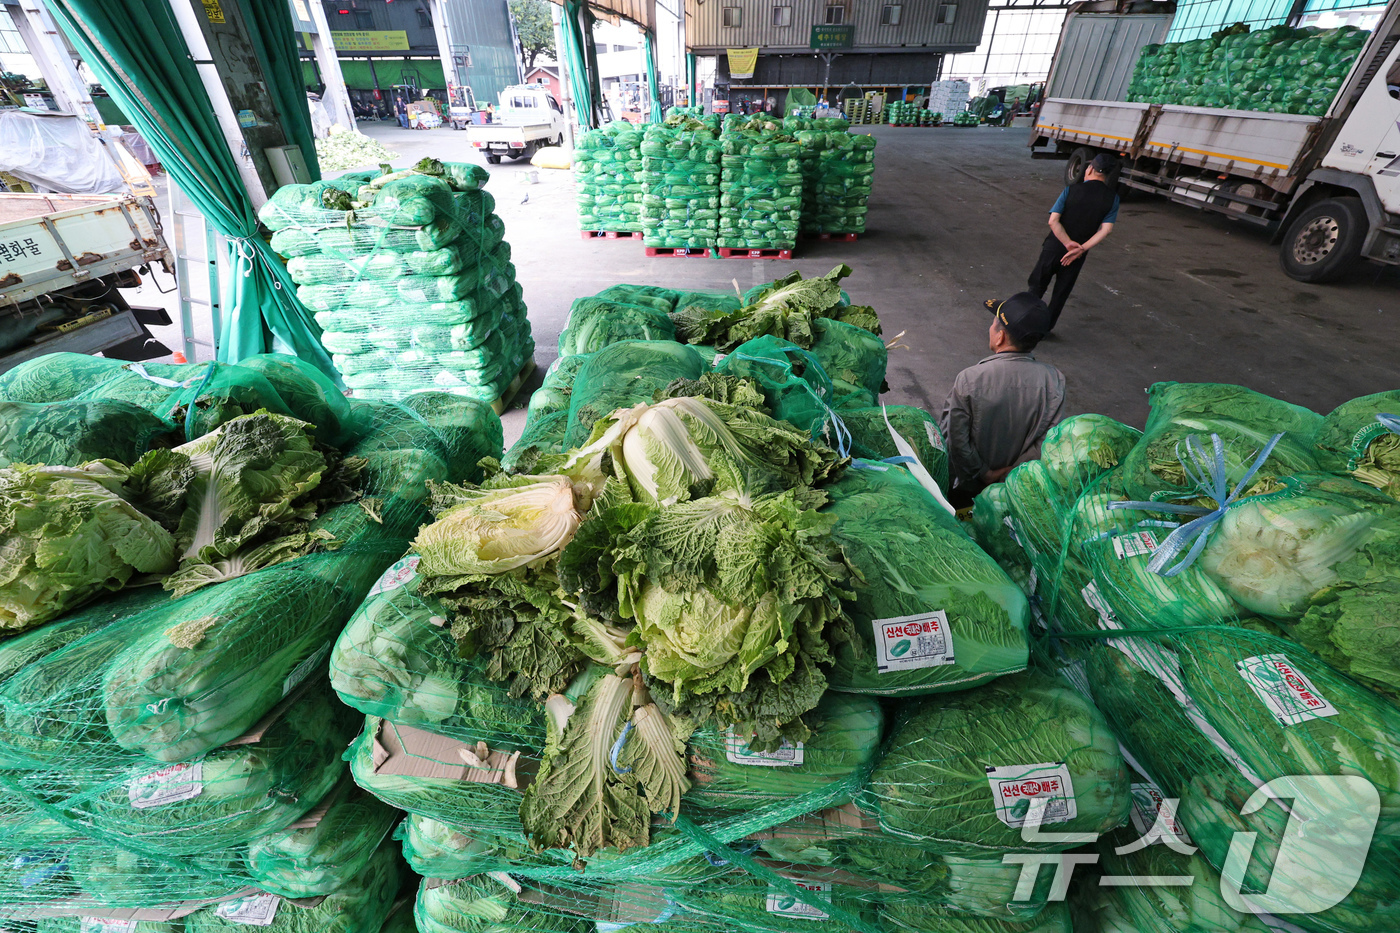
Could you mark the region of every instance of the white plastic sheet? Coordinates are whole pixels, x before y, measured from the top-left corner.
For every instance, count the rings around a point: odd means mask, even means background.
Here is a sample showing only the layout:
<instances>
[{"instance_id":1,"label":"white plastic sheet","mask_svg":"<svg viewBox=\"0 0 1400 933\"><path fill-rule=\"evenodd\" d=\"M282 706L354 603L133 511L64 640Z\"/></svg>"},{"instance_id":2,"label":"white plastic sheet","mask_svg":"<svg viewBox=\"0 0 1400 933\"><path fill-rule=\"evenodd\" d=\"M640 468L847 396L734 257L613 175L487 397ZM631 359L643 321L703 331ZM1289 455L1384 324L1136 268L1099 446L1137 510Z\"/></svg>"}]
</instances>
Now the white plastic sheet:
<instances>
[{"instance_id":1,"label":"white plastic sheet","mask_svg":"<svg viewBox=\"0 0 1400 933\"><path fill-rule=\"evenodd\" d=\"M58 114L47 116L16 110L0 112L0 171L5 171L31 184L40 192L79 193L95 194L123 192L126 185L110 154L103 150L106 143L94 136L85 122L72 115Z\"/></svg>"}]
</instances>

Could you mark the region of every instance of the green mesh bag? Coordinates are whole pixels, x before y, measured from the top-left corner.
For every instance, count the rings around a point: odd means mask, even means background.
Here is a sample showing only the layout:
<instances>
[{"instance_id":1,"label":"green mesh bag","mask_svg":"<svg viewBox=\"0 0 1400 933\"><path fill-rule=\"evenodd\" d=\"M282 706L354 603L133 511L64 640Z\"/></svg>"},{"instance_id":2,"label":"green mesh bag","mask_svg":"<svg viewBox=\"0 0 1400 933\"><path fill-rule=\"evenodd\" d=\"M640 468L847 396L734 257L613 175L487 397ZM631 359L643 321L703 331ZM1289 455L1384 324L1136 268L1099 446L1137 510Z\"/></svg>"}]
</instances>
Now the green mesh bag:
<instances>
[{"instance_id":1,"label":"green mesh bag","mask_svg":"<svg viewBox=\"0 0 1400 933\"><path fill-rule=\"evenodd\" d=\"M451 613L434 598L419 593L418 556L410 554L390 567L372 588L340 636L331 655L331 682L344 701L360 711L406 726L422 728L472 744L485 740L492 748L511 738L533 748L543 747L544 735L542 716L535 704L510 697L504 687L487 679L483 659L462 657L446 623Z\"/></svg>"},{"instance_id":2,"label":"green mesh bag","mask_svg":"<svg viewBox=\"0 0 1400 933\"><path fill-rule=\"evenodd\" d=\"M810 432L813 437L841 450L845 431L833 409L836 399L834 385L815 356L786 340L771 336L764 336L745 342L725 357L716 367L717 372L752 380L760 389L773 416Z\"/></svg>"},{"instance_id":3,"label":"green mesh bag","mask_svg":"<svg viewBox=\"0 0 1400 933\"><path fill-rule=\"evenodd\" d=\"M1070 417L1053 426L1046 434L1041 444L1040 460L1047 472L1049 482L1057 489L1062 503L1071 503L1095 479L1119 465L1141 438L1143 432L1102 415L1083 414Z\"/></svg>"},{"instance_id":4,"label":"green mesh bag","mask_svg":"<svg viewBox=\"0 0 1400 933\"><path fill-rule=\"evenodd\" d=\"M126 929L132 933L182 933L183 925L179 920L165 921L112 921L97 917L64 916L66 917L45 917L38 920L34 928L37 933L102 933L106 930Z\"/></svg>"},{"instance_id":5,"label":"green mesh bag","mask_svg":"<svg viewBox=\"0 0 1400 933\"><path fill-rule=\"evenodd\" d=\"M415 814L409 814L395 831L395 838L400 840L404 857L414 872L426 878L464 878L483 873L485 869L495 866L500 858L516 853L490 841L480 839L457 827Z\"/></svg>"},{"instance_id":6,"label":"green mesh bag","mask_svg":"<svg viewBox=\"0 0 1400 933\"><path fill-rule=\"evenodd\" d=\"M353 417L349 403L342 393L323 372L293 356L282 354L258 354L239 361L238 366L259 374L270 383L293 416L313 426L315 435L324 443L344 448L359 439L373 427L359 422Z\"/></svg>"},{"instance_id":7,"label":"green mesh bag","mask_svg":"<svg viewBox=\"0 0 1400 933\"><path fill-rule=\"evenodd\" d=\"M630 407L640 402L650 402L654 393L678 379L695 380L708 368L699 354L690 347L670 341L625 341L612 344L588 356L576 374L570 395L569 416L564 442L566 447L582 446L592 432L594 424L620 408Z\"/></svg>"},{"instance_id":8,"label":"green mesh bag","mask_svg":"<svg viewBox=\"0 0 1400 933\"><path fill-rule=\"evenodd\" d=\"M510 888L492 878L478 877L443 883L425 880L420 885L414 911L419 933L505 933L510 930L528 933L593 933L593 923L580 916L572 916L526 902Z\"/></svg>"},{"instance_id":9,"label":"green mesh bag","mask_svg":"<svg viewBox=\"0 0 1400 933\"><path fill-rule=\"evenodd\" d=\"M869 397L872 404L886 388L885 373L887 365L887 351L882 340L869 330L841 321L818 317L811 322L815 337L809 350L833 381L839 407L864 407L852 398Z\"/></svg>"},{"instance_id":10,"label":"green mesh bag","mask_svg":"<svg viewBox=\"0 0 1400 933\"><path fill-rule=\"evenodd\" d=\"M912 904L887 907L880 914L881 929L889 933L1077 933L1078 927L1072 923L1070 913L1065 904L1056 902L1030 920L1005 920L981 918L954 910L943 910Z\"/></svg>"},{"instance_id":11,"label":"green mesh bag","mask_svg":"<svg viewBox=\"0 0 1400 933\"><path fill-rule=\"evenodd\" d=\"M58 401L45 403L0 402L0 466L11 462L75 466L91 460L109 459L128 464L133 463L153 445L174 432L173 427L145 409L125 402L80 401Z\"/></svg>"},{"instance_id":12,"label":"green mesh bag","mask_svg":"<svg viewBox=\"0 0 1400 933\"><path fill-rule=\"evenodd\" d=\"M294 899L330 894L354 885L365 871L376 850L389 835L400 816L398 811L382 803L347 780L329 794L312 815L318 820L310 827L285 829L256 838L248 845L247 868L258 886L267 892Z\"/></svg>"},{"instance_id":13,"label":"green mesh bag","mask_svg":"<svg viewBox=\"0 0 1400 933\"><path fill-rule=\"evenodd\" d=\"M507 471L517 473L529 473L534 471L542 456L562 454L565 450L564 441L568 427L568 411L564 410L528 418L521 436L502 458L502 465Z\"/></svg>"},{"instance_id":14,"label":"green mesh bag","mask_svg":"<svg viewBox=\"0 0 1400 933\"><path fill-rule=\"evenodd\" d=\"M812 739L795 745L787 743L775 752L753 752L745 740L729 730L702 728L691 735L688 744L689 771L693 784L682 803L697 806L742 810L815 792L862 774L874 761L882 737L883 715L879 704L871 698L828 694L805 719L814 733ZM839 799L832 804L847 802Z\"/></svg>"},{"instance_id":15,"label":"green mesh bag","mask_svg":"<svg viewBox=\"0 0 1400 933\"><path fill-rule=\"evenodd\" d=\"M571 307L568 324L560 336L559 348L561 357L592 352L610 344L626 340L675 340L675 328L666 312L649 307L595 298L582 298L576 300Z\"/></svg>"},{"instance_id":16,"label":"green mesh bag","mask_svg":"<svg viewBox=\"0 0 1400 933\"><path fill-rule=\"evenodd\" d=\"M110 378L127 364L120 360L97 357L76 353L53 353L27 360L0 375L0 399L13 402L43 403L68 400ZM150 364L153 371L168 378L173 378L168 371L178 368L162 364ZM195 370L198 364L194 366L179 367L178 371Z\"/></svg>"},{"instance_id":17,"label":"green mesh bag","mask_svg":"<svg viewBox=\"0 0 1400 933\"><path fill-rule=\"evenodd\" d=\"M968 530L974 539L1023 590L1029 591L1030 560L1018 540L1018 534L1014 529L1015 520L1012 514L1012 500L1007 486L1002 482L987 487L975 497L973 510L968 517Z\"/></svg>"},{"instance_id":18,"label":"green mesh bag","mask_svg":"<svg viewBox=\"0 0 1400 933\"><path fill-rule=\"evenodd\" d=\"M913 450L917 459L945 492L949 487L947 447L936 418L920 408L903 404L860 409L842 408L839 415L850 436L850 452L854 458L877 461L904 456L891 432L897 433Z\"/></svg>"},{"instance_id":19,"label":"green mesh bag","mask_svg":"<svg viewBox=\"0 0 1400 933\"><path fill-rule=\"evenodd\" d=\"M1380 489L1392 498L1400 499L1400 421L1394 420L1400 413L1400 389L1361 397L1344 403L1326 416L1314 439L1319 465L1327 471L1349 473L1358 480Z\"/></svg>"},{"instance_id":20,"label":"green mesh bag","mask_svg":"<svg viewBox=\"0 0 1400 933\"><path fill-rule=\"evenodd\" d=\"M396 847L386 842L355 880L338 891L314 903L304 906L273 895L255 895L200 910L183 919L185 933L245 933L247 925L253 924L272 933L378 933L393 907L400 885L400 863Z\"/></svg>"},{"instance_id":21,"label":"green mesh bag","mask_svg":"<svg viewBox=\"0 0 1400 933\"><path fill-rule=\"evenodd\" d=\"M1187 439L1193 436L1208 447L1212 435L1219 435L1224 445L1229 489L1233 489L1276 433L1284 434L1252 481L1255 485L1268 483L1273 478L1318 469L1312 440L1322 423L1321 415L1239 386L1208 384L1156 383L1148 390L1151 409L1142 440L1122 459L1124 488L1133 500L1190 499L1196 496L1195 486L1184 469Z\"/></svg>"},{"instance_id":22,"label":"green mesh bag","mask_svg":"<svg viewBox=\"0 0 1400 933\"><path fill-rule=\"evenodd\" d=\"M839 518L832 534L862 578L854 584L855 598L845 606L855 628L855 637L838 646L828 681L837 690L895 696L964 689L1025 668L1028 660L1027 629L1029 610L1023 593L974 543L953 516L903 467L858 463L827 490L832 500L823 510Z\"/></svg>"},{"instance_id":23,"label":"green mesh bag","mask_svg":"<svg viewBox=\"0 0 1400 933\"><path fill-rule=\"evenodd\" d=\"M675 290L661 286L655 286L621 283L610 286L598 293L595 297L601 300L619 302L650 307L665 314L675 310L678 294Z\"/></svg>"},{"instance_id":24,"label":"green mesh bag","mask_svg":"<svg viewBox=\"0 0 1400 933\"><path fill-rule=\"evenodd\" d=\"M1129 801L1127 772L1114 737L1100 713L1068 684L1039 673L1001 678L965 693L927 698L910 708L891 736L889 747L857 802L877 816L881 830L922 846L936 845L949 854L977 855L997 851L1053 850L1062 843L1028 844L1020 833L1033 805L1042 816L1042 825L1050 832L1106 832L1126 819Z\"/></svg>"}]
</instances>

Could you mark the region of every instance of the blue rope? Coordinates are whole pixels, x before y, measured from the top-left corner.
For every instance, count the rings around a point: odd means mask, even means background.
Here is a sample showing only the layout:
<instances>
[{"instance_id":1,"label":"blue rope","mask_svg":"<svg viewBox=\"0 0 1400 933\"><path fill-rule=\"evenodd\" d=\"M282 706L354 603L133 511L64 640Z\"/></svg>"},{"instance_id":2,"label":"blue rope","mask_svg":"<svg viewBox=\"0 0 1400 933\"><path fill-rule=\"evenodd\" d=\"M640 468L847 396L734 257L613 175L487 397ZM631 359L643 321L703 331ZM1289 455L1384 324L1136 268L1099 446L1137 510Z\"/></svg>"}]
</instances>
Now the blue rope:
<instances>
[{"instance_id":1,"label":"blue rope","mask_svg":"<svg viewBox=\"0 0 1400 933\"><path fill-rule=\"evenodd\" d=\"M192 432L196 413L196 402L210 382L218 362L211 360L201 381L187 404L187 411L184 423L184 432L186 441L193 440Z\"/></svg>"},{"instance_id":2,"label":"blue rope","mask_svg":"<svg viewBox=\"0 0 1400 933\"><path fill-rule=\"evenodd\" d=\"M631 772L633 768L620 768L618 764L618 757L629 737L631 731L633 727L633 723L629 720L625 725L620 735L613 745L610 752L610 765L617 774L626 774Z\"/></svg>"},{"instance_id":3,"label":"blue rope","mask_svg":"<svg viewBox=\"0 0 1400 933\"><path fill-rule=\"evenodd\" d=\"M1199 494L1215 500L1218 504L1215 509L1166 502L1121 501L1109 503L1108 509L1129 509L1160 512L1193 517L1191 521L1178 526L1156 550L1146 566L1148 570L1166 577L1178 575L1192 565L1202 552L1215 528L1264 464L1284 434L1280 432L1271 439L1232 491L1228 488L1223 443L1218 434L1211 434L1212 450L1209 456L1194 434L1185 440L1186 452L1178 445L1177 454L1187 476ZM1168 566L1184 549L1186 554L1176 563Z\"/></svg>"}]
</instances>

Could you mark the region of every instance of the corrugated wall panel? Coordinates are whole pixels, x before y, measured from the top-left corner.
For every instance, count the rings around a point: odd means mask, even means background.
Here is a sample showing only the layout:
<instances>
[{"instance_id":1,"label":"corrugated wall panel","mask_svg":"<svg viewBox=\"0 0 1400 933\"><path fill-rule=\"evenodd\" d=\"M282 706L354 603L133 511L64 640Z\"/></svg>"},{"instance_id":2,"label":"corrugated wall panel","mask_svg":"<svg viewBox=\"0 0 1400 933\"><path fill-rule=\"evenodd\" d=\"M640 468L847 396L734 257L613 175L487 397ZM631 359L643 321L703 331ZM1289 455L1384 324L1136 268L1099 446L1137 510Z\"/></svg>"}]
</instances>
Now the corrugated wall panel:
<instances>
[{"instance_id":1,"label":"corrugated wall panel","mask_svg":"<svg viewBox=\"0 0 1400 933\"><path fill-rule=\"evenodd\" d=\"M687 46L697 50L756 47L775 50L808 49L812 25L825 23L826 0L708 0L703 4L688 1ZM901 22L895 26L880 26L884 0L849 0L847 22L854 26L855 49L884 48L926 48L942 52L971 50L980 43L989 0L956 0L957 10L954 24L936 25L937 9L945 0L901 0ZM772 25L774 5L792 6L792 26L778 27ZM727 5L741 9L741 26L723 27L723 10Z\"/></svg>"},{"instance_id":2,"label":"corrugated wall panel","mask_svg":"<svg viewBox=\"0 0 1400 933\"><path fill-rule=\"evenodd\" d=\"M1142 47L1147 44L1162 41L1171 23L1171 15L1124 15L1087 13L1068 16L1062 35L1058 54L1049 83L1048 97L1071 99L1122 100Z\"/></svg>"}]
</instances>

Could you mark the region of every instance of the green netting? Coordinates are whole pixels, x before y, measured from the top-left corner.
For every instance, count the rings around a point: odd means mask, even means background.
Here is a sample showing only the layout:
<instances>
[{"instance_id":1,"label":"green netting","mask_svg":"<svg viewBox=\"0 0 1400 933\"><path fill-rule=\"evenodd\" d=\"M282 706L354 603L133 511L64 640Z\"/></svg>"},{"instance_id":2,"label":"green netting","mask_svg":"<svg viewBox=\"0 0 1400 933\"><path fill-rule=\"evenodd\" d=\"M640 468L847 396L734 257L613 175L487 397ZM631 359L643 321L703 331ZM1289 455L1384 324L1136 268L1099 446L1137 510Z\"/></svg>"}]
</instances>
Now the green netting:
<instances>
[{"instance_id":1,"label":"green netting","mask_svg":"<svg viewBox=\"0 0 1400 933\"><path fill-rule=\"evenodd\" d=\"M641 179L645 191L642 202L641 220L645 246L664 248L705 248L714 246L720 206L721 149L714 132L699 122L687 119L688 125L679 127L657 124L648 124L640 148L643 164Z\"/></svg>"},{"instance_id":2,"label":"green netting","mask_svg":"<svg viewBox=\"0 0 1400 933\"><path fill-rule=\"evenodd\" d=\"M533 341L502 224L492 212L494 201L480 189L488 177L480 166L424 159L409 170L281 188L259 213L263 222L276 231L273 246L291 257L287 267L302 299L323 329L322 341L349 389L359 397L401 399L424 390L438 390L484 401L496 400L533 356Z\"/></svg>"},{"instance_id":3,"label":"green netting","mask_svg":"<svg viewBox=\"0 0 1400 933\"><path fill-rule=\"evenodd\" d=\"M690 347L671 341L626 341L612 344L588 356L576 373L569 398L569 417L564 439L565 447L579 446L587 440L597 421L610 415L616 410L652 400L654 393L678 379L696 380L708 367L699 353Z\"/></svg>"},{"instance_id":4,"label":"green netting","mask_svg":"<svg viewBox=\"0 0 1400 933\"><path fill-rule=\"evenodd\" d=\"M718 372L751 380L758 386L772 415L810 432L814 438L826 438L828 443L839 443L840 428L833 408L837 402L835 388L819 362L811 353L786 340L769 335L744 342L715 366Z\"/></svg>"},{"instance_id":5,"label":"green netting","mask_svg":"<svg viewBox=\"0 0 1400 933\"><path fill-rule=\"evenodd\" d=\"M866 135L851 135L844 128L844 121L834 121L843 125L832 129L804 129L795 134L803 148L811 153L804 165L805 178L802 227L804 233L864 233L868 201L873 177L875 137Z\"/></svg>"},{"instance_id":6,"label":"green netting","mask_svg":"<svg viewBox=\"0 0 1400 933\"><path fill-rule=\"evenodd\" d=\"M173 427L147 410L125 402L74 401L42 403L0 402L0 467L11 462L73 466L92 460L111 459L131 464L164 435L173 434Z\"/></svg>"},{"instance_id":7,"label":"green netting","mask_svg":"<svg viewBox=\"0 0 1400 933\"><path fill-rule=\"evenodd\" d=\"M943 490L948 488L948 462L946 445L935 417L915 406L889 405L877 408L859 409L842 408L840 416L851 437L851 453L853 457L869 460L882 460L906 455L899 450L891 430L912 447L919 461Z\"/></svg>"},{"instance_id":8,"label":"green netting","mask_svg":"<svg viewBox=\"0 0 1400 933\"><path fill-rule=\"evenodd\" d=\"M572 165L577 194L577 206L580 228L585 231L629 233L641 231L644 188L641 175L643 168L641 149L643 133L631 123L619 121L582 134L575 140Z\"/></svg>"},{"instance_id":9,"label":"green netting","mask_svg":"<svg viewBox=\"0 0 1400 933\"><path fill-rule=\"evenodd\" d=\"M985 552L1024 590L1029 592L1030 559L1020 544L1014 528L1015 519L1012 514L1013 499L1005 483L998 483L987 487L975 497L973 511L968 518L969 532Z\"/></svg>"},{"instance_id":10,"label":"green netting","mask_svg":"<svg viewBox=\"0 0 1400 933\"><path fill-rule=\"evenodd\" d=\"M815 357L832 380L839 405L844 408L865 407L862 403L867 396L871 406L888 387L885 382L888 352L881 338L865 328L837 320L816 317L812 323L815 338L810 347L810 353Z\"/></svg>"},{"instance_id":11,"label":"green netting","mask_svg":"<svg viewBox=\"0 0 1400 933\"><path fill-rule=\"evenodd\" d=\"M57 353L37 357L23 362L0 375L0 397L7 401L46 403L71 399L91 387L109 378L126 365L123 361L96 357L75 353ZM198 364L175 367L168 364L150 364L151 371L173 379L170 369L187 375L198 369Z\"/></svg>"},{"instance_id":12,"label":"green netting","mask_svg":"<svg viewBox=\"0 0 1400 933\"><path fill-rule=\"evenodd\" d=\"M832 500L825 510L839 519L832 533L864 580L854 585L856 599L846 606L857 636L840 646L829 679L833 689L892 696L964 689L1025 668L1028 656L1026 635L1029 613L1024 594L969 538L957 521L905 468L859 462L828 490Z\"/></svg>"},{"instance_id":13,"label":"green netting","mask_svg":"<svg viewBox=\"0 0 1400 933\"><path fill-rule=\"evenodd\" d=\"M573 302L566 328L560 335L559 350L561 357L594 352L610 344L626 340L675 340L675 328L667 312L652 307L596 298L580 298Z\"/></svg>"},{"instance_id":14,"label":"green netting","mask_svg":"<svg viewBox=\"0 0 1400 933\"><path fill-rule=\"evenodd\" d=\"M1280 24L1255 32L1246 31L1177 43L1144 46L1125 96L1130 101L1243 110L1319 115L1325 114L1371 33L1350 25L1334 29L1305 28L1297 29Z\"/></svg>"},{"instance_id":15,"label":"green netting","mask_svg":"<svg viewBox=\"0 0 1400 933\"><path fill-rule=\"evenodd\" d=\"M358 884L376 850L391 831L401 814L346 780L315 808L315 825L301 828L289 828L260 837L249 843L247 859L249 871L258 886L267 892L294 899L334 893Z\"/></svg>"},{"instance_id":16,"label":"green netting","mask_svg":"<svg viewBox=\"0 0 1400 933\"><path fill-rule=\"evenodd\" d=\"M273 933L377 933L392 909L400 886L400 863L396 846L386 842L352 883L314 904L302 905L271 895L255 895L198 911L183 919L184 933L245 933L250 924Z\"/></svg>"},{"instance_id":17,"label":"green netting","mask_svg":"<svg viewBox=\"0 0 1400 933\"><path fill-rule=\"evenodd\" d=\"M1129 802L1127 772L1114 737L1099 711L1065 682L1029 673L1001 679L964 693L926 698L910 708L892 735L889 749L857 801L877 815L881 829L919 845L933 845L950 854L978 855L990 852L1066 848L1068 843L1027 843L1020 831L1033 805L1050 832L1106 832L1126 819Z\"/></svg>"},{"instance_id":18,"label":"green netting","mask_svg":"<svg viewBox=\"0 0 1400 933\"><path fill-rule=\"evenodd\" d=\"M497 841L484 842L454 826L416 814L408 814L395 832L395 838L401 841L404 858L415 872L425 878L449 879L464 878L478 874L494 866L503 854L519 855L523 852L505 853Z\"/></svg>"},{"instance_id":19,"label":"green netting","mask_svg":"<svg viewBox=\"0 0 1400 933\"><path fill-rule=\"evenodd\" d=\"M1400 434L1396 430L1400 425L1392 417L1400 413L1400 389L1361 397L1344 403L1326 416L1314 439L1320 467L1332 472L1348 472L1358 480L1380 489L1393 498L1400 499ZM1385 421L1376 416L1393 416Z\"/></svg>"},{"instance_id":20,"label":"green netting","mask_svg":"<svg viewBox=\"0 0 1400 933\"><path fill-rule=\"evenodd\" d=\"M727 121L721 143L720 215L718 220L716 245L729 248L760 249L790 249L796 244L802 213L803 177L803 150L795 139L782 133L780 125L769 121L750 121L744 125Z\"/></svg>"}]
</instances>

